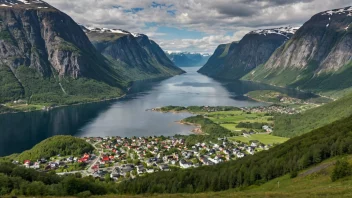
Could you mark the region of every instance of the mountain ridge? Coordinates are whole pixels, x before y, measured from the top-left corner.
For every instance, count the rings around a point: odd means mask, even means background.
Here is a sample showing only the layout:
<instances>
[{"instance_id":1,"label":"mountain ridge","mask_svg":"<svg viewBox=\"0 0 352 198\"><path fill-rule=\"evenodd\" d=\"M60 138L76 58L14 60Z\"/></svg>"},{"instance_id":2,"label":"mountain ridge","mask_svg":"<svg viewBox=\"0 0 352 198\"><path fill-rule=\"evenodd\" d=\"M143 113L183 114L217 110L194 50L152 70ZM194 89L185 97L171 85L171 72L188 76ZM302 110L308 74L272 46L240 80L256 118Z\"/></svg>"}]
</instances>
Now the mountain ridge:
<instances>
[{"instance_id":1,"label":"mountain ridge","mask_svg":"<svg viewBox=\"0 0 352 198\"><path fill-rule=\"evenodd\" d=\"M352 21L352 6L341 8L320 12L311 17L296 33L286 44L281 46L271 57L267 62L253 71L254 72L247 75L244 79L262 82L282 86L287 86L320 93L327 92L335 93L337 90L341 92L350 87L352 83L347 76L351 72L352 40L352 31L351 27Z\"/></svg>"},{"instance_id":2,"label":"mountain ridge","mask_svg":"<svg viewBox=\"0 0 352 198\"><path fill-rule=\"evenodd\" d=\"M179 67L184 67L201 66L205 64L208 60L210 58L210 54L206 53L187 52L173 52L167 51L166 53L169 58Z\"/></svg>"},{"instance_id":3,"label":"mountain ridge","mask_svg":"<svg viewBox=\"0 0 352 198\"><path fill-rule=\"evenodd\" d=\"M177 68L168 58L159 45L149 38L147 35L138 33L132 33L125 30L115 29L89 27L81 25L81 27L97 50L111 60L117 61L123 67L114 67L119 71L132 80L139 80L147 78L151 78L168 77L184 73L181 69ZM133 78L129 77L133 76Z\"/></svg>"},{"instance_id":4,"label":"mountain ridge","mask_svg":"<svg viewBox=\"0 0 352 198\"><path fill-rule=\"evenodd\" d=\"M274 51L284 43L293 35L297 28L289 27L280 27L282 28L263 29L252 31L248 33L238 42L224 45L225 47L220 45L209 60L198 72L216 78L235 79L239 79L258 66L266 62Z\"/></svg>"}]
</instances>

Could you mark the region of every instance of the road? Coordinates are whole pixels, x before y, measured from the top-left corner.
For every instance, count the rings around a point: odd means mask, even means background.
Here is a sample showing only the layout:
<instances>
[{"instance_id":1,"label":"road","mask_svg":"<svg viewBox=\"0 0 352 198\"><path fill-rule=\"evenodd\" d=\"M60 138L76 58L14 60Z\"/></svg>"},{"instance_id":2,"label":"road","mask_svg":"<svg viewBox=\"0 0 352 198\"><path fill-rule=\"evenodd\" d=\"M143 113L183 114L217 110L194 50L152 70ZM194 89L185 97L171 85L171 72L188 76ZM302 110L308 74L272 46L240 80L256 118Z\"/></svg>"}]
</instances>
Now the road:
<instances>
[{"instance_id":1,"label":"road","mask_svg":"<svg viewBox=\"0 0 352 198\"><path fill-rule=\"evenodd\" d=\"M84 170L74 171L58 173L56 174L59 175L72 174L81 173L83 177L84 176L87 176L91 174L93 174L93 172L92 168L99 160L102 156L103 152L96 147L96 144L100 143L102 141L98 141L95 143L91 145L94 147L97 151L98 149L99 155L100 156L98 156L92 161L88 164L88 168Z\"/></svg>"}]
</instances>

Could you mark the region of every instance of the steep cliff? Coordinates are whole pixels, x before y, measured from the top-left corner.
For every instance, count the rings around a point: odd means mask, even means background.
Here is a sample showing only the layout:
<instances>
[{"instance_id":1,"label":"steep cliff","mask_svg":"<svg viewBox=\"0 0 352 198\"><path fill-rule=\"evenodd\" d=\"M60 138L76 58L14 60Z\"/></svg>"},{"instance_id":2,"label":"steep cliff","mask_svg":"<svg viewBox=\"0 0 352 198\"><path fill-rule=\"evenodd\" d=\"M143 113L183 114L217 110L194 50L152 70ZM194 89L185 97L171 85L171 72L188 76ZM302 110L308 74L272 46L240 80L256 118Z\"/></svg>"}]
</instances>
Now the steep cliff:
<instances>
[{"instance_id":1,"label":"steep cliff","mask_svg":"<svg viewBox=\"0 0 352 198\"><path fill-rule=\"evenodd\" d=\"M342 92L352 86L352 81L350 77L352 70L351 58L352 54L352 7L331 10L319 13L315 15L301 27L291 39L277 50L267 62L266 64L259 67L245 77L245 79L263 82L283 86L287 86L319 92L326 93Z\"/></svg>"},{"instance_id":2,"label":"steep cliff","mask_svg":"<svg viewBox=\"0 0 352 198\"><path fill-rule=\"evenodd\" d=\"M269 59L273 52L285 42L293 35L297 28L287 27L280 28L261 30L253 31L247 34L236 44L229 46L230 45L225 46L224 50L224 54L219 57L214 54L219 60L215 62L211 57L212 62L207 63L204 67L199 70L199 72L207 75L219 78L234 79L238 79L245 75L259 65L265 63Z\"/></svg>"},{"instance_id":3,"label":"steep cliff","mask_svg":"<svg viewBox=\"0 0 352 198\"><path fill-rule=\"evenodd\" d=\"M21 98L25 98L34 101L38 101L54 103L74 102L82 99L87 100L105 97L113 97L121 95L127 84L127 83L113 68L109 66L106 59L100 54L96 50L80 27L68 16L55 8L44 2L39 0L0 0L0 46L1 76L0 86L2 90L7 90L6 86L9 84L16 87L16 93L6 94L0 94L0 101L13 100Z\"/></svg>"},{"instance_id":4,"label":"steep cliff","mask_svg":"<svg viewBox=\"0 0 352 198\"><path fill-rule=\"evenodd\" d=\"M133 80L153 78L168 77L183 73L183 71L175 66L169 59L158 45L153 41L149 39L146 35L140 34L134 34L123 30L102 28L97 28L81 26L82 28L98 51L114 62L114 61L119 63L115 68L123 74Z\"/></svg>"},{"instance_id":5,"label":"steep cliff","mask_svg":"<svg viewBox=\"0 0 352 198\"><path fill-rule=\"evenodd\" d=\"M207 62L210 57L210 55L208 54L195 53L185 52L167 52L167 55L174 64L179 67L187 67L198 66L202 66Z\"/></svg>"}]
</instances>

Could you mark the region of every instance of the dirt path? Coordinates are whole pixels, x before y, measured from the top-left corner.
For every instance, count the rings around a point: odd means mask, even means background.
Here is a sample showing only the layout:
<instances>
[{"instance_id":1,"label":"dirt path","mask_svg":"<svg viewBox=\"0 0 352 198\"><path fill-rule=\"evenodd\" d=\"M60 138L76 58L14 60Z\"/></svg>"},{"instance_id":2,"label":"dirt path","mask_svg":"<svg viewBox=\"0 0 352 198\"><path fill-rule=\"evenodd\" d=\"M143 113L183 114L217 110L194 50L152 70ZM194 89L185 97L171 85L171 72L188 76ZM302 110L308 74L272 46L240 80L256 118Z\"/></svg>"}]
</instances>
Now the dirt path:
<instances>
[{"instance_id":1,"label":"dirt path","mask_svg":"<svg viewBox=\"0 0 352 198\"><path fill-rule=\"evenodd\" d=\"M333 165L334 165L335 162L331 162L327 163L321 164L315 167L311 168L308 170L304 172L299 174L300 177L304 177L308 175L310 175L314 173L316 173L329 167Z\"/></svg>"}]
</instances>

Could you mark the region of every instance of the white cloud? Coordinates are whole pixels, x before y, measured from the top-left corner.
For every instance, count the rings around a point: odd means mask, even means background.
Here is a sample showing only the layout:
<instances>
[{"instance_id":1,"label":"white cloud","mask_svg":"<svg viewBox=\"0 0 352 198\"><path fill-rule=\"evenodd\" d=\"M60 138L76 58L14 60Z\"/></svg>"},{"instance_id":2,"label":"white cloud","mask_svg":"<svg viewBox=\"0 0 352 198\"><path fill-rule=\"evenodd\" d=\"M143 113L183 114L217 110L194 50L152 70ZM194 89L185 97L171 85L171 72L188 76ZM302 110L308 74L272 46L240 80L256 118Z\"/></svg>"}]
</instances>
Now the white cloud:
<instances>
[{"instance_id":1,"label":"white cloud","mask_svg":"<svg viewBox=\"0 0 352 198\"><path fill-rule=\"evenodd\" d=\"M47 2L70 15L73 19L79 23L103 27L116 28L124 29L133 32L140 32L145 33L160 43L162 47L169 50L182 50L182 45L185 50L189 49L201 51L206 50L209 52L213 51L218 44L231 42L231 39L238 40L249 30L291 25L296 26L300 25L306 21L313 15L318 12L330 9L348 6L351 4L351 0L244 0L169 0L73 0L47 0ZM198 39L185 39L169 41L163 38L163 34L157 31L156 27L148 27L145 23L154 23L160 26L166 26L198 31L204 32L206 36ZM127 12L125 11L133 8L143 8L143 10L138 12ZM229 32L233 32L234 36L224 36ZM161 5L152 7L154 1ZM174 14L167 13L168 10L173 12ZM173 45L176 49L171 49Z\"/></svg>"}]
</instances>

